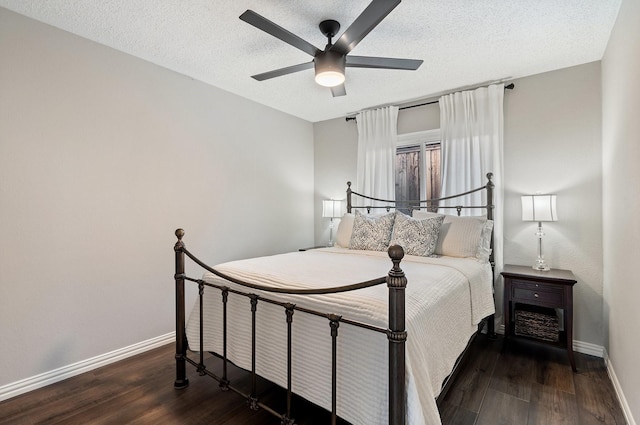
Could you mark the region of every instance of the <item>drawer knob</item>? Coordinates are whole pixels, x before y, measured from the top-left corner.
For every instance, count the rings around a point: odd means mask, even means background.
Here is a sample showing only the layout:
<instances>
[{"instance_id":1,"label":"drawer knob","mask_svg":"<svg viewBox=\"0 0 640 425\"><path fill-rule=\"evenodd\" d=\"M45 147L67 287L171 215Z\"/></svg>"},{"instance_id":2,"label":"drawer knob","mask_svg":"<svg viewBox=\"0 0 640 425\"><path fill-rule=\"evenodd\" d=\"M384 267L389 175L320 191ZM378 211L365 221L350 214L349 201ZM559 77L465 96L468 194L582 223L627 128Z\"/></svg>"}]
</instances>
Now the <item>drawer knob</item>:
<instances>
[{"instance_id":1,"label":"drawer knob","mask_svg":"<svg viewBox=\"0 0 640 425\"><path fill-rule=\"evenodd\" d=\"M534 297L537 298L539 297L538 293L534 293Z\"/></svg>"}]
</instances>

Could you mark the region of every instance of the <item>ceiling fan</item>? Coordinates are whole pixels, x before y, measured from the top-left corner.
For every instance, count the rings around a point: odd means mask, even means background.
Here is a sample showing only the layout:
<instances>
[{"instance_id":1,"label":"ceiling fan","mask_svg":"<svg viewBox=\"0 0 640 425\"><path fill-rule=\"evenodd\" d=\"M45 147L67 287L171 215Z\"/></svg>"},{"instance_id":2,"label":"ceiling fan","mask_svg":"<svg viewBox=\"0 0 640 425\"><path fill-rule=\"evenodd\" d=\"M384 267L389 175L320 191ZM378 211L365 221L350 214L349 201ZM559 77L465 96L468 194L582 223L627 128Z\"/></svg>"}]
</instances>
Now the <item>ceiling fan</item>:
<instances>
[{"instance_id":1,"label":"ceiling fan","mask_svg":"<svg viewBox=\"0 0 640 425\"><path fill-rule=\"evenodd\" d=\"M246 11L240 15L240 19L297 48L314 57L312 61L282 68L251 76L256 80L261 81L308 69L315 68L315 81L322 86L330 87L333 97L347 95L344 84L345 78L345 67L390 69L403 70L416 70L424 62L421 60L348 55L356 45L386 17L402 0L373 0L336 42L332 44L332 38L339 32L340 24L334 20L324 20L319 25L320 31L328 38L328 42L324 50L320 50L313 45L271 21L251 10Z\"/></svg>"}]
</instances>

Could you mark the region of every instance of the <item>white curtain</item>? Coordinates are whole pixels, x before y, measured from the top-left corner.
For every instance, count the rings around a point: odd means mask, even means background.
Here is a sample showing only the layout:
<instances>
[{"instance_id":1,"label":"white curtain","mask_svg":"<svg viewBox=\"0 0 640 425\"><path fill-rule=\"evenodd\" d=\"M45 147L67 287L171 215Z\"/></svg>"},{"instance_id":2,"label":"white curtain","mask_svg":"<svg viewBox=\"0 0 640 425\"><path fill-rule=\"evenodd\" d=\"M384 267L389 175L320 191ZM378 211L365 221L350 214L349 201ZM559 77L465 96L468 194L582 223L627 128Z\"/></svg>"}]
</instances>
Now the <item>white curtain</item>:
<instances>
[{"instance_id":1,"label":"white curtain","mask_svg":"<svg viewBox=\"0 0 640 425\"><path fill-rule=\"evenodd\" d=\"M494 194L494 244L495 276L499 276L503 263L503 112L504 83L469 91L459 92L444 96L439 99L442 142L441 140L442 196L448 196L474 189L486 184L486 173L493 172ZM486 205L485 192L469 195L463 204ZM462 202L458 200L454 200L444 205L456 205ZM478 211L469 210L466 215L478 215Z\"/></svg>"},{"instance_id":2,"label":"white curtain","mask_svg":"<svg viewBox=\"0 0 640 425\"><path fill-rule=\"evenodd\" d=\"M388 200L395 200L395 154L397 138L397 128L398 106L390 106L373 110L364 111L357 114L358 143L356 191L365 195Z\"/></svg>"}]
</instances>

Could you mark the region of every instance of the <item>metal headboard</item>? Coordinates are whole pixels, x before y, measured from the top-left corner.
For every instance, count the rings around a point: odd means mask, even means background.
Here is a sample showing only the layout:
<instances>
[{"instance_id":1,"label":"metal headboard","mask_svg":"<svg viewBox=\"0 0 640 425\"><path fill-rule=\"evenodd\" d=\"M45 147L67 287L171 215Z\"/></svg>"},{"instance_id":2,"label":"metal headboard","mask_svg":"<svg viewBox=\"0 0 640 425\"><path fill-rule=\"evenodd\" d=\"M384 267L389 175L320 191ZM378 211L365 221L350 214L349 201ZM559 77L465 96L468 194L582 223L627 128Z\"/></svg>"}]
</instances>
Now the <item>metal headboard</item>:
<instances>
[{"instance_id":1,"label":"metal headboard","mask_svg":"<svg viewBox=\"0 0 640 425\"><path fill-rule=\"evenodd\" d=\"M399 202L407 203L418 207L410 207L413 209L419 209L424 206L426 209L434 212L441 209L455 209L459 217L463 209L477 209L486 210L487 220L493 220L494 201L493 192L495 186L492 181L493 173L490 172L486 174L487 182L485 185L466 192L450 196L425 200L407 201L386 200L368 196L352 191L351 186L351 182L347 182L347 213L351 213L353 209L366 209L369 213L373 209L382 209L389 211L396 208ZM470 205L440 206L440 201L459 198L473 193L486 190L487 205ZM352 199L354 195L366 200L373 201L380 203L385 203L388 205L354 205ZM491 241L491 253L489 259L492 269L494 266L494 254L493 249L494 245L493 234L492 230Z\"/></svg>"},{"instance_id":2,"label":"metal headboard","mask_svg":"<svg viewBox=\"0 0 640 425\"><path fill-rule=\"evenodd\" d=\"M347 212L350 213L355 209L366 209L369 213L373 209L382 209L389 211L392 209L397 209L399 203L410 205L409 209L417 209L426 208L427 210L434 211L442 209L452 209L456 210L458 217L463 209L481 209L486 210L487 219L493 220L493 211L494 207L493 198L493 193L494 185L492 181L493 174L490 172L486 174L487 182L484 186L462 193L445 197L422 200L398 201L381 199L361 194L356 192L351 189L351 182L347 182ZM444 206L440 205L441 201L459 198L477 192L486 190L487 205L458 205ZM357 196L365 200L374 201L387 205L354 205L352 196Z\"/></svg>"}]
</instances>

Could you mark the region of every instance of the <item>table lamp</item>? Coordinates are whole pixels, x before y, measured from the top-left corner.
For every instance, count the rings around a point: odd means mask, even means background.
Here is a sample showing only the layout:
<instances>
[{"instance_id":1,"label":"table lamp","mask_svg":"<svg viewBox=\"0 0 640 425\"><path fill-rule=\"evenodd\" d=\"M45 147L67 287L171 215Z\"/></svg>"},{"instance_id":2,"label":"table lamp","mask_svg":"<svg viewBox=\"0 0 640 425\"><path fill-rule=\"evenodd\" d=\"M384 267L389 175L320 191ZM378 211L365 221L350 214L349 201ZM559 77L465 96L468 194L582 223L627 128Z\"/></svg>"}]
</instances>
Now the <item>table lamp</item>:
<instances>
[{"instance_id":1,"label":"table lamp","mask_svg":"<svg viewBox=\"0 0 640 425\"><path fill-rule=\"evenodd\" d=\"M333 219L342 217L342 201L336 200L330 199L332 200L323 200L323 205L322 218L330 218L330 237L328 246L334 246L333 237Z\"/></svg>"},{"instance_id":2,"label":"table lamp","mask_svg":"<svg viewBox=\"0 0 640 425\"><path fill-rule=\"evenodd\" d=\"M556 200L556 195L548 194L536 194L534 195L525 195L521 196L522 208L522 220L538 222L538 228L536 235L538 238L538 256L536 262L532 268L536 270L547 271L551 269L544 259L542 247L542 237L545 235L542 226L542 222L549 221L557 221Z\"/></svg>"}]
</instances>

